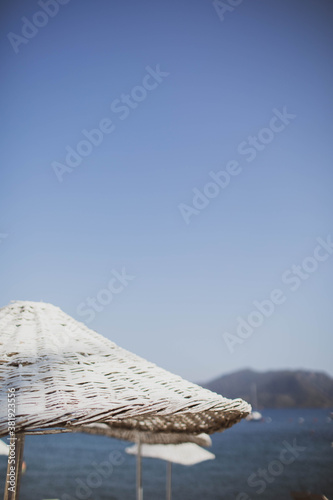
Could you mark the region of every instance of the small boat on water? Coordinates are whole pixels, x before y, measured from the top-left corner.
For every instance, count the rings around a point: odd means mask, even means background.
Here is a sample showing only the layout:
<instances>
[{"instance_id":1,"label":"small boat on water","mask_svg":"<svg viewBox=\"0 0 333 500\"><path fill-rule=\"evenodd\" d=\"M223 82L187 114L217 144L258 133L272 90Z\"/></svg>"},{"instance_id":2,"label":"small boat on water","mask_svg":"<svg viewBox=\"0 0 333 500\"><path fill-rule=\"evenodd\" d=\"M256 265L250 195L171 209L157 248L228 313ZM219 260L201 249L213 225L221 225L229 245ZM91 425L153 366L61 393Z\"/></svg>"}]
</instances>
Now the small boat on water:
<instances>
[{"instance_id":1,"label":"small boat on water","mask_svg":"<svg viewBox=\"0 0 333 500\"><path fill-rule=\"evenodd\" d=\"M263 421L263 416L258 410L254 409L253 410L246 418L247 421L254 422L258 422ZM258 408L257 393L257 387L255 383L253 383L251 389L252 395L251 400L252 408Z\"/></svg>"},{"instance_id":2,"label":"small boat on water","mask_svg":"<svg viewBox=\"0 0 333 500\"><path fill-rule=\"evenodd\" d=\"M258 422L263 420L263 418L262 414L258 411L254 411L250 413L246 418L247 421L251 421Z\"/></svg>"}]
</instances>

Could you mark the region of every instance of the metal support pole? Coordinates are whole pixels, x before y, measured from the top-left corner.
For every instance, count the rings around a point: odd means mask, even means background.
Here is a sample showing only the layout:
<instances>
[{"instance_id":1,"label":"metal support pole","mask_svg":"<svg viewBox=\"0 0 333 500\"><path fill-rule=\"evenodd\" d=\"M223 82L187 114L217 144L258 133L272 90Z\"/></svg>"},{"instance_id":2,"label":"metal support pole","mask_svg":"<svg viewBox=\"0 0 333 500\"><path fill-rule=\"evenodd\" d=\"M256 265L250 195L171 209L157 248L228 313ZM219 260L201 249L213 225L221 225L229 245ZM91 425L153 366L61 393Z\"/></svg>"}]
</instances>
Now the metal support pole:
<instances>
[{"instance_id":1,"label":"metal support pole","mask_svg":"<svg viewBox=\"0 0 333 500\"><path fill-rule=\"evenodd\" d=\"M138 436L137 441L137 448L138 446L137 455L137 475L136 479L137 485L137 500L143 500L142 476L141 459L141 443L140 436Z\"/></svg>"},{"instance_id":2,"label":"metal support pole","mask_svg":"<svg viewBox=\"0 0 333 500\"><path fill-rule=\"evenodd\" d=\"M167 462L167 483L166 494L166 498L167 500L171 500L171 492L172 474L172 464L171 462Z\"/></svg>"},{"instance_id":3,"label":"metal support pole","mask_svg":"<svg viewBox=\"0 0 333 500\"><path fill-rule=\"evenodd\" d=\"M19 494L20 484L22 465L22 460L23 456L25 435L23 434L18 434L11 438L10 443L10 449L8 457L7 473L6 478L4 496L4 500L19 500Z\"/></svg>"}]
</instances>

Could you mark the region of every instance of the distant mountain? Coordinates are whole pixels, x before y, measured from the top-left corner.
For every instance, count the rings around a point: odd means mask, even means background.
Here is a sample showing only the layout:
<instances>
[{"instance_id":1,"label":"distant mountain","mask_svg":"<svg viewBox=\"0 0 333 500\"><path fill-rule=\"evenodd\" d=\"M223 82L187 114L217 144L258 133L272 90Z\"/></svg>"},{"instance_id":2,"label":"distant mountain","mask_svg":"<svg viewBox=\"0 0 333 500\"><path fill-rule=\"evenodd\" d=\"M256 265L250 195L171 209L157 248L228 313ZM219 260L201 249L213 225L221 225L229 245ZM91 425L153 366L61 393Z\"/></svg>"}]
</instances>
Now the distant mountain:
<instances>
[{"instance_id":1,"label":"distant mountain","mask_svg":"<svg viewBox=\"0 0 333 500\"><path fill-rule=\"evenodd\" d=\"M240 371L225 375L201 385L228 398L241 398L258 407L254 409L271 408L333 408L333 379L324 373L300 370L294 371L283 370L279 371L257 372L250 369L246 369ZM257 395L257 406L255 403L255 391Z\"/></svg>"}]
</instances>

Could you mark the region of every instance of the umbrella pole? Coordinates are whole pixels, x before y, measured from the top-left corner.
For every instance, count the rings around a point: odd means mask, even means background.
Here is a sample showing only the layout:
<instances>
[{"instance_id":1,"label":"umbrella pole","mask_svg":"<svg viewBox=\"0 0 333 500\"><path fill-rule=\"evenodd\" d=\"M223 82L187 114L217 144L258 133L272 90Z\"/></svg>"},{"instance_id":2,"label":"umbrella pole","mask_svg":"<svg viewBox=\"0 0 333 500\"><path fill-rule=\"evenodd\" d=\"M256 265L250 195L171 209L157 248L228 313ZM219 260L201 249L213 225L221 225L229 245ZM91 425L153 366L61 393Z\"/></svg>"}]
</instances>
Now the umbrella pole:
<instances>
[{"instance_id":1,"label":"umbrella pole","mask_svg":"<svg viewBox=\"0 0 333 500\"><path fill-rule=\"evenodd\" d=\"M138 449L137 452L137 476L136 480L137 484L137 500L143 500L142 478L141 457L141 442L140 437L139 435L137 442Z\"/></svg>"},{"instance_id":2,"label":"umbrella pole","mask_svg":"<svg viewBox=\"0 0 333 500\"><path fill-rule=\"evenodd\" d=\"M167 463L167 491L166 498L167 500L171 500L171 489L172 471L172 464L169 460Z\"/></svg>"},{"instance_id":3,"label":"umbrella pole","mask_svg":"<svg viewBox=\"0 0 333 500\"><path fill-rule=\"evenodd\" d=\"M7 473L6 478L4 496L4 500L18 500L19 498L20 481L21 477L22 463L25 435L23 434L16 434L13 439L11 438L10 444L15 443L15 448L10 448L16 451L14 457L10 450L8 457ZM12 478L15 476L15 480L10 478Z\"/></svg>"}]
</instances>

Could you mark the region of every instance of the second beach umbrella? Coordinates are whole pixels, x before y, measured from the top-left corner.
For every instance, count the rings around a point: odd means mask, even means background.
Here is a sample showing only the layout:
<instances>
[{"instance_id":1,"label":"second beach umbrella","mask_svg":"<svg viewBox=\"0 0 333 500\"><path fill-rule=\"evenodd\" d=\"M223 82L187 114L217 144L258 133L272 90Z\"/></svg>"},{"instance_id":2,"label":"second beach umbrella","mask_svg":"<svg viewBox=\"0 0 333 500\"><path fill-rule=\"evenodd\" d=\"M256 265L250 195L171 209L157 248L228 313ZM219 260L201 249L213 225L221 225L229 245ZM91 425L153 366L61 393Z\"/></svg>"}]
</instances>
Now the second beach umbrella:
<instances>
[{"instance_id":1,"label":"second beach umbrella","mask_svg":"<svg viewBox=\"0 0 333 500\"><path fill-rule=\"evenodd\" d=\"M167 462L167 500L171 500L171 477L172 463L175 463L188 466L194 465L203 462L203 461L215 459L215 455L194 443L184 443L180 444L172 444L162 445L142 444L141 449L136 445L126 448L126 453L137 455L140 453L142 457L149 457L163 460Z\"/></svg>"}]
</instances>

